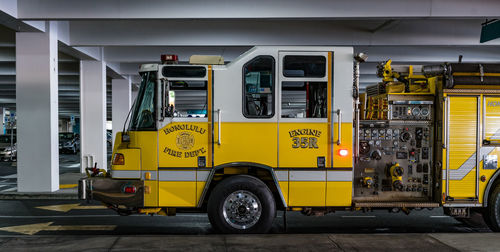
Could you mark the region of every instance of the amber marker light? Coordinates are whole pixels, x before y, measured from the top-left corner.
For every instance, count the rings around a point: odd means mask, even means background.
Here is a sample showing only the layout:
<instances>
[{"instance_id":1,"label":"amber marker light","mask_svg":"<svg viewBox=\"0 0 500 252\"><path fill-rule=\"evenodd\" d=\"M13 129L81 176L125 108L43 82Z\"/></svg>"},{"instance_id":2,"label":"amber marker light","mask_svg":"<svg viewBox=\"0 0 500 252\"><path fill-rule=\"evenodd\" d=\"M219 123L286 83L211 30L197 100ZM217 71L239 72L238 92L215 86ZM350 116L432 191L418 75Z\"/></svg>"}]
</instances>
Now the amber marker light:
<instances>
[{"instance_id":1,"label":"amber marker light","mask_svg":"<svg viewBox=\"0 0 500 252\"><path fill-rule=\"evenodd\" d=\"M124 165L124 155L120 153L115 153L113 158L112 165Z\"/></svg>"}]
</instances>

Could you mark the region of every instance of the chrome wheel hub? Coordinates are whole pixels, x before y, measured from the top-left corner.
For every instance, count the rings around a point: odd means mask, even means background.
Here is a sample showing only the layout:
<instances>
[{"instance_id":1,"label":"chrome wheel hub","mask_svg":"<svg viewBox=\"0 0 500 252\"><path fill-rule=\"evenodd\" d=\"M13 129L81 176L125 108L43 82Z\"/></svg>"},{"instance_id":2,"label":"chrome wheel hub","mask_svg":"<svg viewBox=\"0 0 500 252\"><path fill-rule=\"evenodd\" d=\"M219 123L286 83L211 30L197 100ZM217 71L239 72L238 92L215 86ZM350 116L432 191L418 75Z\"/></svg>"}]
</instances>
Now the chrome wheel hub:
<instances>
[{"instance_id":1,"label":"chrome wheel hub","mask_svg":"<svg viewBox=\"0 0 500 252\"><path fill-rule=\"evenodd\" d=\"M224 200L223 207L223 215L225 220L228 224L234 228L239 229L247 229L253 226L257 223L260 218L262 211L262 207L260 202L257 196L250 192L245 190L240 190L232 193Z\"/></svg>"}]
</instances>

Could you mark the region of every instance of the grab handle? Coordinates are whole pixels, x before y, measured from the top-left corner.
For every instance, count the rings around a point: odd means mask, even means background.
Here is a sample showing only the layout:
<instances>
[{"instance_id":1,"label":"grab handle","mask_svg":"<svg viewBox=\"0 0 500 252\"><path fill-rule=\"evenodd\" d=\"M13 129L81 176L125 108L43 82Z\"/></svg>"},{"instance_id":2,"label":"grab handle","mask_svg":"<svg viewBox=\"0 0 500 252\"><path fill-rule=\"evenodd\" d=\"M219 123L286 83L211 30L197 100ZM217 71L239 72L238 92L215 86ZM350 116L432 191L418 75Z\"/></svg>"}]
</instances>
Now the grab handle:
<instances>
[{"instance_id":1,"label":"grab handle","mask_svg":"<svg viewBox=\"0 0 500 252\"><path fill-rule=\"evenodd\" d=\"M337 145L341 145L341 137L342 129L341 131L342 119L342 113L340 109L337 110L338 122L338 136Z\"/></svg>"},{"instance_id":2,"label":"grab handle","mask_svg":"<svg viewBox=\"0 0 500 252\"><path fill-rule=\"evenodd\" d=\"M220 109L217 110L218 118L218 145L221 145L221 123L222 119L221 114L222 114Z\"/></svg>"}]
</instances>

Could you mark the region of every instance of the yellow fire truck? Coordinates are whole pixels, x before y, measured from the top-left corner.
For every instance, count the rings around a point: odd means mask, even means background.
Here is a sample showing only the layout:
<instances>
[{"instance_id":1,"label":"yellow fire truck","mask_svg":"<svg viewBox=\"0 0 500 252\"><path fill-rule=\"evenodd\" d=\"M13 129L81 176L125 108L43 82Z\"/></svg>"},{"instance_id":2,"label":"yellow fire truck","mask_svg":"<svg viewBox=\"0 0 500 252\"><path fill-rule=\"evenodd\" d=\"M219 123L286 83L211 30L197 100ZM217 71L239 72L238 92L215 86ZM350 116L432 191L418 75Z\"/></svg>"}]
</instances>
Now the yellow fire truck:
<instances>
[{"instance_id":1,"label":"yellow fire truck","mask_svg":"<svg viewBox=\"0 0 500 252\"><path fill-rule=\"evenodd\" d=\"M352 47L291 47L259 46L253 48L228 64L219 56L192 56L189 64L178 64L176 55L163 55L161 64L143 64L139 70L143 81L123 131L116 136L110 171L87 167L88 177L80 180L79 191L80 199L95 199L124 215L135 213L169 215L185 211L207 212L212 225L223 233L255 233L269 231L278 210L299 211L308 215L320 215L338 210L358 210L385 209L409 212L414 209L444 207L446 213L455 217L468 217L471 211L480 211L493 231L500 231L500 174L497 161L500 139L500 65L455 63L432 66L392 66L390 60L379 65L376 72L383 80L359 92L359 63L367 59L365 54L354 55Z\"/></svg>"}]
</instances>

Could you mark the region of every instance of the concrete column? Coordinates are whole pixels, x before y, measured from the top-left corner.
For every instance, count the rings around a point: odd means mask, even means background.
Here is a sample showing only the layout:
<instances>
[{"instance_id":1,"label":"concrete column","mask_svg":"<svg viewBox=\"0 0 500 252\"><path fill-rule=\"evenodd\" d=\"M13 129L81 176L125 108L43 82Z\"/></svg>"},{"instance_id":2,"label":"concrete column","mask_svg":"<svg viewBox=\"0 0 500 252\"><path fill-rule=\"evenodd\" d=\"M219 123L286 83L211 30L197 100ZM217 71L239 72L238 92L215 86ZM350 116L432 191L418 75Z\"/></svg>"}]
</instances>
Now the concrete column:
<instances>
[{"instance_id":1,"label":"concrete column","mask_svg":"<svg viewBox=\"0 0 500 252\"><path fill-rule=\"evenodd\" d=\"M5 116L5 108L0 107L0 135L6 134L5 133L5 128L4 124L5 118L4 120Z\"/></svg>"},{"instance_id":2,"label":"concrete column","mask_svg":"<svg viewBox=\"0 0 500 252\"><path fill-rule=\"evenodd\" d=\"M85 168L92 166L96 163L98 168L107 169L106 140L106 66L105 62L99 61L92 61L82 60L80 67L80 88L81 92L80 105L81 121L80 125L81 139L81 172L83 173Z\"/></svg>"},{"instance_id":3,"label":"concrete column","mask_svg":"<svg viewBox=\"0 0 500 252\"><path fill-rule=\"evenodd\" d=\"M132 104L133 104L138 94L138 92L139 88L132 88L132 89L131 93L132 91L131 100ZM140 84L135 84L138 85Z\"/></svg>"},{"instance_id":4,"label":"concrete column","mask_svg":"<svg viewBox=\"0 0 500 252\"><path fill-rule=\"evenodd\" d=\"M18 192L51 192L59 189L58 117L58 53L57 22L46 22L46 33L28 33L20 32L16 33L16 83L17 143L18 159L17 163L18 179Z\"/></svg>"},{"instance_id":5,"label":"concrete column","mask_svg":"<svg viewBox=\"0 0 500 252\"><path fill-rule=\"evenodd\" d=\"M129 78L125 79L113 79L112 82L112 142L114 147L116 133L122 131L125 121L130 109L131 105L131 98L132 94L131 87L131 82Z\"/></svg>"}]
</instances>

